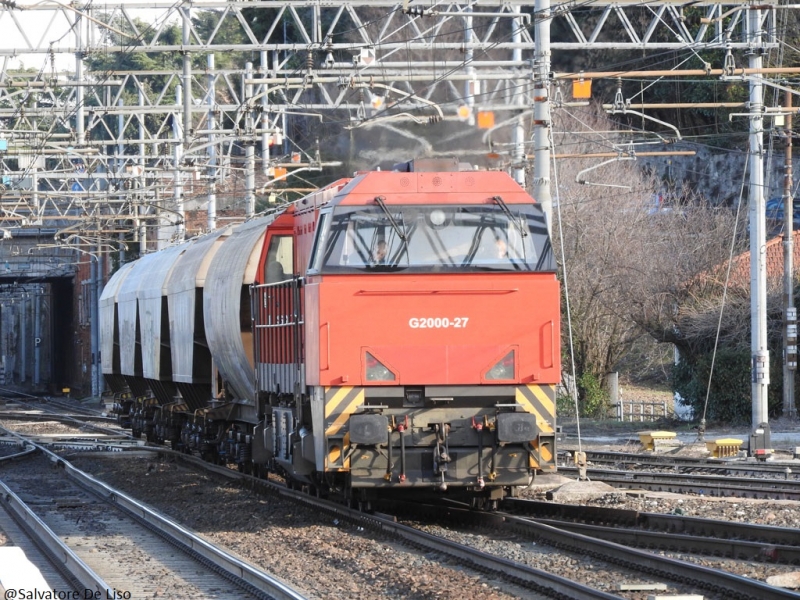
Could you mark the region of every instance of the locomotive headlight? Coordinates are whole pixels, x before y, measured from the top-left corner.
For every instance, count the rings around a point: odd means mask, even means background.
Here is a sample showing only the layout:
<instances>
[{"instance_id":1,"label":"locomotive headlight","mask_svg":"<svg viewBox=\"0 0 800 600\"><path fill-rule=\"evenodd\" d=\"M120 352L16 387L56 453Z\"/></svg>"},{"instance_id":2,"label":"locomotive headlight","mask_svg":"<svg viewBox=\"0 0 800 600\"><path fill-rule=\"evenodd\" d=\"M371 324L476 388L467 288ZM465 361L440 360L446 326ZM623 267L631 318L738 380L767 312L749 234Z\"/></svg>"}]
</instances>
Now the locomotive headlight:
<instances>
[{"instance_id":1,"label":"locomotive headlight","mask_svg":"<svg viewBox=\"0 0 800 600\"><path fill-rule=\"evenodd\" d=\"M431 223L435 226L440 226L444 224L446 217L444 211L438 209L434 209L430 214L430 219Z\"/></svg>"},{"instance_id":2,"label":"locomotive headlight","mask_svg":"<svg viewBox=\"0 0 800 600\"><path fill-rule=\"evenodd\" d=\"M394 381L396 378L395 374L370 353L366 351L365 356L365 375L367 380L374 381Z\"/></svg>"},{"instance_id":3,"label":"locomotive headlight","mask_svg":"<svg viewBox=\"0 0 800 600\"><path fill-rule=\"evenodd\" d=\"M351 416L349 424L350 434L350 442L353 443L367 445L373 445L387 442L388 421L385 416L377 414L360 414Z\"/></svg>"},{"instance_id":4,"label":"locomotive headlight","mask_svg":"<svg viewBox=\"0 0 800 600\"><path fill-rule=\"evenodd\" d=\"M512 350L499 361L486 373L485 378L487 380L510 380L515 378L515 351Z\"/></svg>"}]
</instances>

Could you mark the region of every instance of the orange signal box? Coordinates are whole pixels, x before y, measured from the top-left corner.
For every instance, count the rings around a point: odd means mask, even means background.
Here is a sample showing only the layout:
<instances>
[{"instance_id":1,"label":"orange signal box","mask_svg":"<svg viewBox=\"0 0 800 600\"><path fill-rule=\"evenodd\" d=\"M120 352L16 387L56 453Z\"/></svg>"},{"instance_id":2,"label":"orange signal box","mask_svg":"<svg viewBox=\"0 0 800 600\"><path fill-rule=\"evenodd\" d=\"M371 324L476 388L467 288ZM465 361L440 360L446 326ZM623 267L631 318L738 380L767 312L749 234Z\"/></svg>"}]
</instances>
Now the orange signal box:
<instances>
[{"instance_id":1,"label":"orange signal box","mask_svg":"<svg viewBox=\"0 0 800 600\"><path fill-rule=\"evenodd\" d=\"M591 88L592 80L582 80L573 80L572 84L572 88L573 98L578 99L587 99L591 98Z\"/></svg>"},{"instance_id":2,"label":"orange signal box","mask_svg":"<svg viewBox=\"0 0 800 600\"><path fill-rule=\"evenodd\" d=\"M480 129L489 129L495 126L495 116L493 111L479 111L477 114L477 127Z\"/></svg>"}]
</instances>

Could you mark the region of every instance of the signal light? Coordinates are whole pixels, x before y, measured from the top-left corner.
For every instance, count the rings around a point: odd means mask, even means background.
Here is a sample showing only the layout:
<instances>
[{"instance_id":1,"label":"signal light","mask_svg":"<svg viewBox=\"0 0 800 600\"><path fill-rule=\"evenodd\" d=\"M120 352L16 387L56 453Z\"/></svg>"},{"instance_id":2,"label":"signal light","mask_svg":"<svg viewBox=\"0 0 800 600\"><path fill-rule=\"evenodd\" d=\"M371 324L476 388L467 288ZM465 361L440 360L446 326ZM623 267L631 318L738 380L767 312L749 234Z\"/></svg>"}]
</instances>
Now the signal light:
<instances>
[{"instance_id":1,"label":"signal light","mask_svg":"<svg viewBox=\"0 0 800 600\"><path fill-rule=\"evenodd\" d=\"M460 120L466 121L472 116L472 109L468 105L464 104L457 107L457 115Z\"/></svg>"},{"instance_id":2,"label":"signal light","mask_svg":"<svg viewBox=\"0 0 800 600\"><path fill-rule=\"evenodd\" d=\"M370 381L393 381L396 379L396 375L370 353L366 351L365 355L366 373L366 379Z\"/></svg>"}]
</instances>

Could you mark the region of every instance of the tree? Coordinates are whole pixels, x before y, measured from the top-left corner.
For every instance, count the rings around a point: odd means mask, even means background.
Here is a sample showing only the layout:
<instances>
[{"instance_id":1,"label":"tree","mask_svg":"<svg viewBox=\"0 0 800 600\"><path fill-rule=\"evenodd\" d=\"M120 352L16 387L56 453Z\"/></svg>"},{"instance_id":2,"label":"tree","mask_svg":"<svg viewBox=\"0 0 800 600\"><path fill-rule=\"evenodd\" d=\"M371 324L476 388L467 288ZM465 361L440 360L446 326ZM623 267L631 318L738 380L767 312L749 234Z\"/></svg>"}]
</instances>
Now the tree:
<instances>
[{"instance_id":1,"label":"tree","mask_svg":"<svg viewBox=\"0 0 800 600\"><path fill-rule=\"evenodd\" d=\"M552 178L555 209L553 230L557 257L561 265L565 306L569 306L571 330L567 319L563 319L562 339L572 341L575 365L579 380L578 391L581 410L585 409L588 398L589 386L580 384L588 376L602 384L620 359L643 332L630 318L622 288L619 284L621 259L642 228L637 225L647 218L647 203L653 192L653 185L642 176L632 160L606 161L602 158L588 159L571 158L556 161ZM556 112L554 118L554 130L570 132L554 135L554 153L588 153L608 150L623 139L619 136L593 132L608 132L608 122L597 112L576 113Z\"/></svg>"},{"instance_id":2,"label":"tree","mask_svg":"<svg viewBox=\"0 0 800 600\"><path fill-rule=\"evenodd\" d=\"M609 133L609 121L597 112L556 112L553 129L568 132L554 136L555 154L576 153L619 152L617 159L595 158L557 160L553 178L553 197L557 204L554 227L556 247L571 313L572 331L564 330L563 340L572 339L576 369L579 379L588 374L602 384L642 336L677 345L690 359L704 353L713 341L721 304L725 267L732 249L738 254L745 242L738 239L732 246L733 232L744 231L734 209L711 206L689 190L665 198L659 193L660 183L640 171L628 153L638 146L629 145L620 133ZM738 339L746 322L741 315L743 295L735 292L728 297L733 308L726 316L725 339ZM579 382L579 402L585 407L588 391Z\"/></svg>"}]
</instances>

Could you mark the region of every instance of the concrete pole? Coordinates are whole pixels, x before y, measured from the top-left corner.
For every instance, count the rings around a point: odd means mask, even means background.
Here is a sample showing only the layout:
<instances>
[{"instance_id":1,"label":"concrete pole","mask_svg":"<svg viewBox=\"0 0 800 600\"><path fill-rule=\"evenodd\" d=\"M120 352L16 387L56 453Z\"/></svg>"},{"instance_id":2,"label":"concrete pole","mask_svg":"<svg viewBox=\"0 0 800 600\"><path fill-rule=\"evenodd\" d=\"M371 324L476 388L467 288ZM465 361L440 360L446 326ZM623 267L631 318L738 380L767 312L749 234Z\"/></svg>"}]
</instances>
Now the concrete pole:
<instances>
[{"instance_id":1,"label":"concrete pole","mask_svg":"<svg viewBox=\"0 0 800 600\"><path fill-rule=\"evenodd\" d=\"M121 111L117 118L117 141L115 161L115 176L118 183L117 196L121 205L126 196L130 199L133 187L131 184L132 180L122 177L125 173L125 165L124 150L125 146L124 142L125 138L124 129L125 129L124 116ZM120 261L125 262L126 255L124 243L125 233L119 233L118 238L120 242ZM117 104L121 109L124 105L124 99L120 98Z\"/></svg>"},{"instance_id":2,"label":"concrete pole","mask_svg":"<svg viewBox=\"0 0 800 600\"><path fill-rule=\"evenodd\" d=\"M535 0L535 6L534 102L534 197L545 213L548 231L552 233L552 203L550 187L550 162L551 158L550 123L549 80L551 64L550 36L551 16L551 0Z\"/></svg>"},{"instance_id":3,"label":"concrete pole","mask_svg":"<svg viewBox=\"0 0 800 600\"><path fill-rule=\"evenodd\" d=\"M192 74L191 57L189 52L184 50L183 53L183 70L182 83L184 96L183 99L183 139L184 145L188 147L191 141L192 127ZM182 40L185 49L190 43L190 33L191 29L190 8L186 7L181 7L182 21Z\"/></svg>"},{"instance_id":4,"label":"concrete pole","mask_svg":"<svg viewBox=\"0 0 800 600\"><path fill-rule=\"evenodd\" d=\"M767 343L766 303L766 257L765 253L766 235L764 190L763 103L763 85L759 74L750 77L750 99L749 168L750 172L749 198L751 272L751 314L752 398L752 425L755 433L761 424L768 422L767 396L769 382L769 355ZM758 70L762 68L761 10L752 9L747 12L747 30L750 47L749 68Z\"/></svg>"},{"instance_id":5,"label":"concrete pole","mask_svg":"<svg viewBox=\"0 0 800 600\"><path fill-rule=\"evenodd\" d=\"M32 190L32 205L36 211L36 216L34 224L41 225L42 221L41 217L43 213L42 207L40 204L40 198L38 192L39 183L37 161L39 157L32 157L30 169L30 173Z\"/></svg>"},{"instance_id":6,"label":"concrete pole","mask_svg":"<svg viewBox=\"0 0 800 600\"><path fill-rule=\"evenodd\" d=\"M42 334L41 323L41 305L43 289L37 287L34 297L34 317L33 321L34 337L34 368L33 381L34 385L39 386L41 379L40 375L41 357L41 338Z\"/></svg>"},{"instance_id":7,"label":"concrete pole","mask_svg":"<svg viewBox=\"0 0 800 600\"><path fill-rule=\"evenodd\" d=\"M248 110L245 115L245 138L244 142L245 146L245 215L246 219L252 218L255 213L255 142L253 138L254 134L253 119L252 111ZM245 66L245 76L246 80L253 80L253 62L247 62ZM253 84L245 84L244 102L248 102L253 96Z\"/></svg>"},{"instance_id":8,"label":"concrete pole","mask_svg":"<svg viewBox=\"0 0 800 600\"><path fill-rule=\"evenodd\" d=\"M216 216L217 204L216 200L217 170L217 150L215 142L215 134L212 132L216 129L215 108L215 75L214 77L215 61L214 54L207 55L208 79L206 102L208 113L207 112L208 130L211 132L208 137L210 144L207 151L209 164L207 173L208 177L208 196L207 219L207 228L210 232L216 229Z\"/></svg>"},{"instance_id":9,"label":"concrete pole","mask_svg":"<svg viewBox=\"0 0 800 600\"><path fill-rule=\"evenodd\" d=\"M478 84L475 74L475 70L473 62L474 57L474 53L471 45L473 41L473 18L469 13L473 12L471 7L467 7L464 12L468 14L464 18L464 34L465 50L464 55L465 73L471 78L464 82L464 93L465 103L469 112L468 123L471 127L475 125L475 95Z\"/></svg>"},{"instance_id":10,"label":"concrete pole","mask_svg":"<svg viewBox=\"0 0 800 600\"><path fill-rule=\"evenodd\" d=\"M20 379L20 383L25 383L27 379L27 305L28 307L27 291L21 296L20 303L19 321L20 325L20 363L19 367Z\"/></svg>"},{"instance_id":11,"label":"concrete pole","mask_svg":"<svg viewBox=\"0 0 800 600\"><path fill-rule=\"evenodd\" d=\"M92 322L97 325L93 329L96 347L96 362L97 368L96 372L97 398L101 396L104 390L104 379L102 371L102 360L100 340L100 329L101 325L99 315L100 298L105 284L106 279L105 275L106 255L100 253L101 248L98 241L97 270L97 283L95 292L92 298L91 315Z\"/></svg>"},{"instance_id":12,"label":"concrete pole","mask_svg":"<svg viewBox=\"0 0 800 600\"><path fill-rule=\"evenodd\" d=\"M269 169L270 159L270 138L273 135L265 132L269 129L269 105L268 94L264 93L267 86L262 84L258 91L261 95L261 127L264 132L261 136L262 156L261 154L262 164L262 174L267 175ZM260 70L263 77L268 76L268 51L260 51Z\"/></svg>"},{"instance_id":13,"label":"concrete pole","mask_svg":"<svg viewBox=\"0 0 800 600\"><path fill-rule=\"evenodd\" d=\"M173 153L173 192L175 216L178 221L174 228L174 237L176 242L183 242L185 230L184 221L185 217L184 210L182 177L180 169L183 158L184 147L183 143L185 127L180 114L176 111L173 116L173 134L175 141ZM180 107L183 96L182 93L182 86L177 86L176 91L176 104Z\"/></svg>"},{"instance_id":14,"label":"concrete pole","mask_svg":"<svg viewBox=\"0 0 800 600\"><path fill-rule=\"evenodd\" d=\"M794 282L793 263L793 209L792 128L792 93L787 91L785 95L785 105L787 114L785 118L785 160L783 198L784 210L784 228L785 232L783 245L784 255L784 352L783 375L783 416L793 419L797 417L794 377L797 366L797 323L793 289Z\"/></svg>"},{"instance_id":15,"label":"concrete pole","mask_svg":"<svg viewBox=\"0 0 800 600\"><path fill-rule=\"evenodd\" d=\"M79 147L85 145L85 131L84 90L83 81L84 83L83 62L84 54L82 46L82 32L81 13L76 10L74 25L77 50L75 56L75 64L76 68L75 75L77 85L75 89L76 99L75 123L76 141Z\"/></svg>"},{"instance_id":16,"label":"concrete pole","mask_svg":"<svg viewBox=\"0 0 800 600\"><path fill-rule=\"evenodd\" d=\"M524 118L521 114L518 118L513 131L513 149L512 164L515 165L512 172L512 176L518 184L524 188L526 187L526 149L525 144L526 140L524 122ZM512 42L515 44L521 44L522 40L521 34L523 25L520 18L514 18L512 22L513 31L512 34ZM523 104L525 95L522 91L526 89L524 81L520 79L518 82L519 86L518 90L514 92L515 103L520 105L520 109L524 108ZM517 61L522 61L522 52L521 48L515 47L512 51L512 60ZM516 13L520 13L520 7L516 6L512 9Z\"/></svg>"},{"instance_id":17,"label":"concrete pole","mask_svg":"<svg viewBox=\"0 0 800 600\"><path fill-rule=\"evenodd\" d=\"M139 201L134 209L134 227L135 235L138 239L140 257L146 253L147 241L147 231L144 219L139 218L146 210L141 202L145 195L146 177L145 173L146 169L145 128L145 123L144 110L137 116L139 127L138 126L139 142L139 165L141 169L140 178L140 188ZM138 105L143 108L145 104L144 94L141 88L138 91Z\"/></svg>"},{"instance_id":18,"label":"concrete pole","mask_svg":"<svg viewBox=\"0 0 800 600\"><path fill-rule=\"evenodd\" d=\"M90 254L90 281L88 302L90 307L91 360L91 395L95 397L99 396L98 378L99 368L99 324L97 318L97 296L99 265L98 264L98 258L95 254Z\"/></svg>"}]
</instances>

